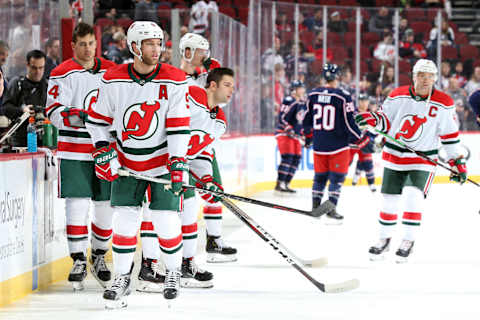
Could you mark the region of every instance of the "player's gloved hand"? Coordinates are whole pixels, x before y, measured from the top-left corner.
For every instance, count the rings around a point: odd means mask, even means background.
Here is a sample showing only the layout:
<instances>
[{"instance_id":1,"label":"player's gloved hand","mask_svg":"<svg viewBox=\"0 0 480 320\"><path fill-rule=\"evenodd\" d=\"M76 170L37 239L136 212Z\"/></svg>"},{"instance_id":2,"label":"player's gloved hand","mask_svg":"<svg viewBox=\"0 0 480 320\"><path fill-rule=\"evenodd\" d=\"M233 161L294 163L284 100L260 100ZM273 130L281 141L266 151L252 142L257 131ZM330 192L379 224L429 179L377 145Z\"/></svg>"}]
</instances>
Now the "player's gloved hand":
<instances>
[{"instance_id":1,"label":"player's gloved hand","mask_svg":"<svg viewBox=\"0 0 480 320\"><path fill-rule=\"evenodd\" d=\"M380 123L380 119L379 115L375 112L359 112L355 117L355 121L357 124L359 128L364 129L368 126L370 126L376 128Z\"/></svg>"},{"instance_id":2,"label":"player's gloved hand","mask_svg":"<svg viewBox=\"0 0 480 320\"><path fill-rule=\"evenodd\" d=\"M210 175L206 175L199 179L201 180L196 182L196 187L207 189L213 191L219 192L223 192L224 190L222 186L213 180L213 177ZM208 193L198 191L200 195L201 193L201 198L210 203L215 203L221 200L221 197L213 195Z\"/></svg>"},{"instance_id":3,"label":"player's gloved hand","mask_svg":"<svg viewBox=\"0 0 480 320\"><path fill-rule=\"evenodd\" d=\"M374 146L369 136L365 135L356 141L354 145L364 153L373 153L374 151Z\"/></svg>"},{"instance_id":4,"label":"player's gloved hand","mask_svg":"<svg viewBox=\"0 0 480 320\"><path fill-rule=\"evenodd\" d=\"M458 182L462 185L467 179L467 175L466 160L465 160L462 155L460 158L454 159L449 160L448 162L451 167L453 171L457 172L457 174L453 174L453 172L450 176L450 180L453 181Z\"/></svg>"},{"instance_id":5,"label":"player's gloved hand","mask_svg":"<svg viewBox=\"0 0 480 320\"><path fill-rule=\"evenodd\" d=\"M65 126L76 128L85 128L85 121L88 116L88 114L84 109L65 107L62 112L61 110L61 115L63 118L63 122Z\"/></svg>"},{"instance_id":6,"label":"player's gloved hand","mask_svg":"<svg viewBox=\"0 0 480 320\"><path fill-rule=\"evenodd\" d=\"M117 169L120 168L120 165L117 158L117 154L114 144L108 144L108 142L101 142L97 144L97 148L92 154L95 164L95 170L96 176L100 179L108 181L113 181L118 178Z\"/></svg>"},{"instance_id":7,"label":"player's gloved hand","mask_svg":"<svg viewBox=\"0 0 480 320\"><path fill-rule=\"evenodd\" d=\"M167 162L167 168L170 172L171 178L171 190L175 195L179 196L183 191L183 186L184 182L183 181L184 173L188 171L188 165L185 158L181 157L171 157Z\"/></svg>"}]
</instances>

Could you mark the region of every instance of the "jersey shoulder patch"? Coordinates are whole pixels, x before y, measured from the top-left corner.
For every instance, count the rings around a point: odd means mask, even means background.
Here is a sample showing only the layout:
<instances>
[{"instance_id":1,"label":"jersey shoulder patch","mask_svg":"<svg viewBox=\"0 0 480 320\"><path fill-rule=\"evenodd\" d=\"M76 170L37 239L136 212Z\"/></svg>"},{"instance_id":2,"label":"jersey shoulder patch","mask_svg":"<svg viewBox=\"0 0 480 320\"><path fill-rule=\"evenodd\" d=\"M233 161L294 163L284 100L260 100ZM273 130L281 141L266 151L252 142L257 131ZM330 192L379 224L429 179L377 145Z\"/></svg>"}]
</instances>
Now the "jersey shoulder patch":
<instances>
[{"instance_id":1,"label":"jersey shoulder patch","mask_svg":"<svg viewBox=\"0 0 480 320\"><path fill-rule=\"evenodd\" d=\"M189 94L192 99L197 103L202 105L208 108L208 101L207 97L206 90L203 89L197 86L189 86Z\"/></svg>"},{"instance_id":2,"label":"jersey shoulder patch","mask_svg":"<svg viewBox=\"0 0 480 320\"><path fill-rule=\"evenodd\" d=\"M131 80L131 79L128 73L128 64L119 64L121 65L116 65L108 69L103 76L103 79L107 81L116 80Z\"/></svg>"},{"instance_id":3,"label":"jersey shoulder patch","mask_svg":"<svg viewBox=\"0 0 480 320\"><path fill-rule=\"evenodd\" d=\"M399 96L403 96L407 95L410 96L409 88L410 86L408 85L404 85L406 86L401 86L396 88L390 93L388 97L391 98L397 97Z\"/></svg>"},{"instance_id":4,"label":"jersey shoulder patch","mask_svg":"<svg viewBox=\"0 0 480 320\"><path fill-rule=\"evenodd\" d=\"M186 75L184 71L169 64L163 63L162 63L159 71L156 77L154 78L157 80L171 80L175 81L180 82L186 81Z\"/></svg>"},{"instance_id":5,"label":"jersey shoulder patch","mask_svg":"<svg viewBox=\"0 0 480 320\"><path fill-rule=\"evenodd\" d=\"M68 59L60 64L51 71L50 77L59 77L63 76L72 71L76 70L80 71L84 70L84 68L72 59Z\"/></svg>"},{"instance_id":6,"label":"jersey shoulder patch","mask_svg":"<svg viewBox=\"0 0 480 320\"><path fill-rule=\"evenodd\" d=\"M112 61L105 59L101 57L102 58L99 58L101 62L101 69L104 70L111 68L117 65L117 64Z\"/></svg>"},{"instance_id":7,"label":"jersey shoulder patch","mask_svg":"<svg viewBox=\"0 0 480 320\"><path fill-rule=\"evenodd\" d=\"M436 102L443 105L443 106L447 108L451 108L454 107L454 102L452 98L447 94L439 90L435 90L431 98L432 103L433 102Z\"/></svg>"}]
</instances>

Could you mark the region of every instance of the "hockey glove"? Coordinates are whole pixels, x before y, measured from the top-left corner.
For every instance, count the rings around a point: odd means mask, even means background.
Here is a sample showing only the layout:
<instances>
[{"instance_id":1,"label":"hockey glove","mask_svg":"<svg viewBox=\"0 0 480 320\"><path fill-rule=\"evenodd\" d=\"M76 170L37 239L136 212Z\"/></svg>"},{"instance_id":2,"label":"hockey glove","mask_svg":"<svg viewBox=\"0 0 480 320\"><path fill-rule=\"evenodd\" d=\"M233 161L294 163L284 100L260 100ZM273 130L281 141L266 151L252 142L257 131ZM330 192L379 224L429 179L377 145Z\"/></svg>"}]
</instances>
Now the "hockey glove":
<instances>
[{"instance_id":1,"label":"hockey glove","mask_svg":"<svg viewBox=\"0 0 480 320\"><path fill-rule=\"evenodd\" d=\"M63 118L63 122L65 126L75 128L85 128L85 121L88 116L88 114L84 109L65 107L62 112L61 110L61 115Z\"/></svg>"},{"instance_id":2,"label":"hockey glove","mask_svg":"<svg viewBox=\"0 0 480 320\"><path fill-rule=\"evenodd\" d=\"M370 138L369 136L365 135L355 142L354 146L356 146L355 149L359 149L364 153L373 153L374 151L373 143Z\"/></svg>"},{"instance_id":3,"label":"hockey glove","mask_svg":"<svg viewBox=\"0 0 480 320\"><path fill-rule=\"evenodd\" d=\"M95 170L96 176L100 179L108 181L113 181L118 178L117 170L120 166L118 162L117 156L117 152L112 144L97 148L92 154L95 164Z\"/></svg>"},{"instance_id":4,"label":"hockey glove","mask_svg":"<svg viewBox=\"0 0 480 320\"><path fill-rule=\"evenodd\" d=\"M196 187L218 192L223 192L224 190L222 186L213 180L213 177L210 175L206 175L199 179L201 180L196 182ZM221 200L221 197L211 194L199 191L199 193L203 199L209 203L215 203Z\"/></svg>"},{"instance_id":5,"label":"hockey glove","mask_svg":"<svg viewBox=\"0 0 480 320\"><path fill-rule=\"evenodd\" d=\"M450 176L450 180L453 181L458 182L462 185L467 179L467 175L466 160L462 157L458 157L460 158L448 160L448 162L451 167L453 171L457 172L457 174L453 174L453 172Z\"/></svg>"},{"instance_id":6,"label":"hockey glove","mask_svg":"<svg viewBox=\"0 0 480 320\"><path fill-rule=\"evenodd\" d=\"M188 171L188 165L186 162L185 158L181 157L173 157L167 161L167 168L170 172L171 178L171 186L170 190L176 195L179 196L183 191L183 186L184 182L183 181L184 173Z\"/></svg>"},{"instance_id":7,"label":"hockey glove","mask_svg":"<svg viewBox=\"0 0 480 320\"><path fill-rule=\"evenodd\" d=\"M374 127L375 128L379 125L380 121L379 115L375 112L359 112L355 117L355 121L360 129L364 129L368 126Z\"/></svg>"}]
</instances>

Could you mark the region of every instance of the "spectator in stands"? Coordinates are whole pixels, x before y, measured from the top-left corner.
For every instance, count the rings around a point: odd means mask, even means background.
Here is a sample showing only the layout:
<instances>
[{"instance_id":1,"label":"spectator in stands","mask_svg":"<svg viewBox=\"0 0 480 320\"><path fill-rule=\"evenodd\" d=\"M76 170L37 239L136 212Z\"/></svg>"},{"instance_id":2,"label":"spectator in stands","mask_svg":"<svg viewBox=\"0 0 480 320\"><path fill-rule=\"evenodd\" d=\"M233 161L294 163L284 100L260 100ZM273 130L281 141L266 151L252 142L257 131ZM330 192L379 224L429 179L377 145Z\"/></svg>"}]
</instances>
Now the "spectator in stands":
<instances>
[{"instance_id":1,"label":"spectator in stands","mask_svg":"<svg viewBox=\"0 0 480 320\"><path fill-rule=\"evenodd\" d=\"M426 50L422 44L413 42L415 37L412 29L407 29L404 34L403 41L400 42L399 52L399 56L409 60L411 64L415 63L417 59L426 58L427 54Z\"/></svg>"},{"instance_id":2,"label":"spectator in stands","mask_svg":"<svg viewBox=\"0 0 480 320\"><path fill-rule=\"evenodd\" d=\"M60 41L58 38L54 37L46 41L45 47L46 57L45 70L44 77L49 79L50 73L56 66L60 64Z\"/></svg>"},{"instance_id":3,"label":"spectator in stands","mask_svg":"<svg viewBox=\"0 0 480 320\"><path fill-rule=\"evenodd\" d=\"M285 86L286 82L285 73L285 69L283 64L277 63L274 68L275 72L274 77L275 84L274 93L274 108L275 116L277 116L281 106L285 93Z\"/></svg>"},{"instance_id":4,"label":"spectator in stands","mask_svg":"<svg viewBox=\"0 0 480 320\"><path fill-rule=\"evenodd\" d=\"M268 48L263 54L261 58L262 64L262 70L268 70L272 72L273 73L274 68L276 64L281 64L282 66L286 66L283 59L279 52L280 52L281 46L281 42L279 37L275 37L274 42L275 53L272 48Z\"/></svg>"},{"instance_id":5,"label":"spectator in stands","mask_svg":"<svg viewBox=\"0 0 480 320\"><path fill-rule=\"evenodd\" d=\"M151 0L137 0L139 1L135 4L134 19L136 21L152 21L156 23L158 22L158 18L156 10L154 5Z\"/></svg>"},{"instance_id":6,"label":"spectator in stands","mask_svg":"<svg viewBox=\"0 0 480 320\"><path fill-rule=\"evenodd\" d=\"M455 38L454 32L452 28L448 25L448 20L442 19L441 27L439 32L438 27L432 28L430 32L429 42L427 44L427 50L430 58L436 59L437 45L438 38L439 38L442 46L451 46L455 44L454 42ZM439 35L440 32L440 37Z\"/></svg>"},{"instance_id":7,"label":"spectator in stands","mask_svg":"<svg viewBox=\"0 0 480 320\"><path fill-rule=\"evenodd\" d=\"M405 31L407 31L409 29L411 30L409 26L409 22L408 22L407 18L401 18L399 24L399 39L404 39L405 35L404 37Z\"/></svg>"},{"instance_id":8,"label":"spectator in stands","mask_svg":"<svg viewBox=\"0 0 480 320\"><path fill-rule=\"evenodd\" d=\"M273 121L273 112L272 108L274 104L272 97L272 88L270 83L262 84L261 96L262 96L260 104L260 127L262 130L262 132L266 132L271 133L271 128Z\"/></svg>"},{"instance_id":9,"label":"spectator in stands","mask_svg":"<svg viewBox=\"0 0 480 320\"><path fill-rule=\"evenodd\" d=\"M187 26L183 25L184 26L180 27L180 39L189 31Z\"/></svg>"},{"instance_id":10,"label":"spectator in stands","mask_svg":"<svg viewBox=\"0 0 480 320\"><path fill-rule=\"evenodd\" d=\"M463 69L463 62L461 61L457 61L455 64L455 71L452 76L456 78L458 81L458 83L459 87L463 88L467 82L467 79L464 74Z\"/></svg>"},{"instance_id":11,"label":"spectator in stands","mask_svg":"<svg viewBox=\"0 0 480 320\"><path fill-rule=\"evenodd\" d=\"M308 51L314 54L316 60L318 60L322 61L323 57L323 32L321 31L317 33L314 43L310 46L308 47ZM331 48L327 47L326 57L326 61L324 61L324 63L328 63L332 61L333 57L333 52Z\"/></svg>"},{"instance_id":12,"label":"spectator in stands","mask_svg":"<svg viewBox=\"0 0 480 320\"><path fill-rule=\"evenodd\" d=\"M470 79L467 83L464 88L466 91L468 96L470 96L472 93L480 88L480 66L478 66L474 68L474 71Z\"/></svg>"},{"instance_id":13,"label":"spectator in stands","mask_svg":"<svg viewBox=\"0 0 480 320\"><path fill-rule=\"evenodd\" d=\"M276 30L281 33L282 32L292 32L293 30L293 26L292 21L289 21L288 17L286 12L280 12L276 21Z\"/></svg>"},{"instance_id":14,"label":"spectator in stands","mask_svg":"<svg viewBox=\"0 0 480 320\"><path fill-rule=\"evenodd\" d=\"M323 10L321 9L317 9L319 10L316 10L313 17L310 17L304 20L304 24L308 29L309 31L314 32L318 32L322 30L323 24L322 20L323 14Z\"/></svg>"},{"instance_id":15,"label":"spectator in stands","mask_svg":"<svg viewBox=\"0 0 480 320\"><path fill-rule=\"evenodd\" d=\"M3 110L4 110L2 101L3 103L4 94L8 89L7 84L6 77L2 68L5 64L8 57L9 52L9 48L8 44L4 41L0 39L0 115L4 114Z\"/></svg>"},{"instance_id":16,"label":"spectator in stands","mask_svg":"<svg viewBox=\"0 0 480 320\"><path fill-rule=\"evenodd\" d=\"M387 8L385 7L381 7L376 15L371 18L369 22L369 26L368 30L371 32L375 32L381 35L386 33L390 33L392 30L392 19Z\"/></svg>"},{"instance_id":17,"label":"spectator in stands","mask_svg":"<svg viewBox=\"0 0 480 320\"><path fill-rule=\"evenodd\" d=\"M394 88L394 75L395 77L394 68L388 65L385 67L385 71L377 86L376 93L376 95L381 97L381 101L383 101L390 93Z\"/></svg>"},{"instance_id":18,"label":"spectator in stands","mask_svg":"<svg viewBox=\"0 0 480 320\"><path fill-rule=\"evenodd\" d=\"M339 88L349 92L352 97L354 97L356 92L353 79L352 78L352 73L350 67L346 66L342 66L341 69L340 79Z\"/></svg>"},{"instance_id":19,"label":"spectator in stands","mask_svg":"<svg viewBox=\"0 0 480 320\"><path fill-rule=\"evenodd\" d=\"M395 47L393 44L393 38L391 33L385 33L382 41L379 42L376 47L373 54L375 58L381 61L388 62L389 64L393 64L395 56Z\"/></svg>"},{"instance_id":20,"label":"spectator in stands","mask_svg":"<svg viewBox=\"0 0 480 320\"><path fill-rule=\"evenodd\" d=\"M473 112L465 103L462 99L458 99L456 100L454 99L456 115L457 115L457 123L459 127L459 130L464 131L472 131L477 130L475 114Z\"/></svg>"},{"instance_id":21,"label":"spectator in stands","mask_svg":"<svg viewBox=\"0 0 480 320\"><path fill-rule=\"evenodd\" d=\"M300 42L298 48L295 44L291 44L291 48L290 51L285 58L286 73L289 78L294 76L295 70L295 55L298 51L298 67L297 72L307 72L309 62L313 60L305 56L305 51L304 44Z\"/></svg>"},{"instance_id":22,"label":"spectator in stands","mask_svg":"<svg viewBox=\"0 0 480 320\"><path fill-rule=\"evenodd\" d=\"M209 26L209 18L208 20L209 11L213 11L218 12L218 6L215 1L211 1L207 2L203 0L198 0L191 8L190 13L190 17L189 28L191 32L199 34L204 35L207 30Z\"/></svg>"},{"instance_id":23,"label":"spectator in stands","mask_svg":"<svg viewBox=\"0 0 480 320\"><path fill-rule=\"evenodd\" d=\"M439 84L438 85L440 90L447 91L450 85L451 70L451 66L449 62L447 61L442 61L441 66L441 80Z\"/></svg>"},{"instance_id":24,"label":"spectator in stands","mask_svg":"<svg viewBox=\"0 0 480 320\"><path fill-rule=\"evenodd\" d=\"M450 77L448 80L448 87L445 91L456 103L458 99L459 100L463 101L461 102L462 106L468 106L467 95L466 91L459 86L459 84L458 80L454 77Z\"/></svg>"},{"instance_id":25,"label":"spectator in stands","mask_svg":"<svg viewBox=\"0 0 480 320\"><path fill-rule=\"evenodd\" d=\"M117 64L121 64L130 58L129 52L126 41L126 36L123 32L117 31L113 36L113 43L109 47L106 56L107 59L112 61Z\"/></svg>"},{"instance_id":26,"label":"spectator in stands","mask_svg":"<svg viewBox=\"0 0 480 320\"><path fill-rule=\"evenodd\" d=\"M344 33L348 31L348 25L346 21L341 19L340 13L338 11L334 11L330 16L330 20L328 22L328 30L332 32L340 33Z\"/></svg>"},{"instance_id":27,"label":"spectator in stands","mask_svg":"<svg viewBox=\"0 0 480 320\"><path fill-rule=\"evenodd\" d=\"M44 72L46 57L45 53L39 50L33 50L27 53L26 62L27 60L27 72L26 76L18 76L12 79L8 90L5 96L4 105L5 114L9 119L13 121L20 117L24 112L28 112L34 116L43 118L46 103L48 82L44 76ZM24 122L12 137L12 146L23 147L27 146L27 130L27 122Z\"/></svg>"}]
</instances>

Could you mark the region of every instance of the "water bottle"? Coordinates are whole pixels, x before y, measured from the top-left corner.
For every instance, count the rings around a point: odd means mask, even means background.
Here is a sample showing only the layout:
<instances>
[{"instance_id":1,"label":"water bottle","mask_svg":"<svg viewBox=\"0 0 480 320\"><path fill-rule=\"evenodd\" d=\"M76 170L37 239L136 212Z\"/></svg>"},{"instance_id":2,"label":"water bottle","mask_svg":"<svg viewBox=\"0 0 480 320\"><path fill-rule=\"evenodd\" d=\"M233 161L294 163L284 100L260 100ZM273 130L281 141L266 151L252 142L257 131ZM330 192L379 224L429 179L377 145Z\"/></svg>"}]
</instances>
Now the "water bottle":
<instances>
[{"instance_id":1,"label":"water bottle","mask_svg":"<svg viewBox=\"0 0 480 320\"><path fill-rule=\"evenodd\" d=\"M42 140L43 146L49 147L53 147L54 146L53 141L53 126L48 118L47 117L44 121L43 128L43 138Z\"/></svg>"},{"instance_id":2,"label":"water bottle","mask_svg":"<svg viewBox=\"0 0 480 320\"><path fill-rule=\"evenodd\" d=\"M37 152L37 136L35 123L35 119L32 115L29 119L29 122L27 126L27 151L30 152Z\"/></svg>"}]
</instances>

